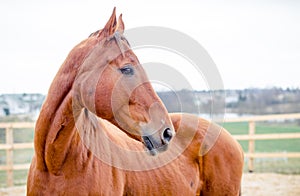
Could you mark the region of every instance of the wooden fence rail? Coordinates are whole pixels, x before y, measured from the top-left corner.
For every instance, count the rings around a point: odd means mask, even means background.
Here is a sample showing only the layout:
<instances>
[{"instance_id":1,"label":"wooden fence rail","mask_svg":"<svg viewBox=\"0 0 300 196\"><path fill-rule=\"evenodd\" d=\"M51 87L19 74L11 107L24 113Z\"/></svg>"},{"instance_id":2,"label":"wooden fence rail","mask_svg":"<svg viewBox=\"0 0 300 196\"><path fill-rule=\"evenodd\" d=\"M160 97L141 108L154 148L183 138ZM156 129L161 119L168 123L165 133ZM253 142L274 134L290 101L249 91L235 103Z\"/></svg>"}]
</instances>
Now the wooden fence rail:
<instances>
[{"instance_id":1,"label":"wooden fence rail","mask_svg":"<svg viewBox=\"0 0 300 196\"><path fill-rule=\"evenodd\" d=\"M263 134L255 134L255 122L262 121L275 120L296 119L300 119L300 112L295 114L269 115L246 117L229 119L225 119L225 122L248 122L248 135L234 135L232 136L238 140L248 140L248 152L245 152L245 157L249 158L248 165L248 169L251 173L254 168L254 158L270 158L277 157L296 158L300 158L300 152L278 153L255 153L255 140L282 139L300 138L300 133L285 133ZM13 133L14 129L23 128L30 128L34 129L35 123L0 123L0 128L5 129L6 137L6 144L0 144L0 150L6 150L6 165L0 165L0 171L3 170L7 172L7 187L13 186L13 170L26 170L30 168L30 163L24 164L13 164L13 150L18 149L33 149L34 146L33 143L13 143Z\"/></svg>"},{"instance_id":2,"label":"wooden fence rail","mask_svg":"<svg viewBox=\"0 0 300 196\"><path fill-rule=\"evenodd\" d=\"M34 129L35 124L33 123L0 123L0 128L5 129L5 138L6 143L4 144L0 144L0 150L6 150L6 165L0 165L0 171L2 170L6 170L7 174L7 186L9 187L13 186L14 182L13 177L13 171L16 170L20 170L29 169L30 165L30 163L26 164L14 164L13 161L13 153L14 149L33 149L34 146L33 143L14 143L13 136L13 130L19 128L30 128Z\"/></svg>"},{"instance_id":3,"label":"wooden fence rail","mask_svg":"<svg viewBox=\"0 0 300 196\"><path fill-rule=\"evenodd\" d=\"M286 114L266 115L249 117L245 117L229 119L225 119L225 122L248 122L248 135L233 135L234 138L238 140L248 140L248 152L245 153L245 157L249 158L248 159L248 170L249 172L253 172L254 168L254 158L264 158L262 157L269 158L281 157L292 158L300 158L300 152L278 153L255 153L255 140L260 140L279 139L277 140L284 139L295 139L300 138L300 133L283 133L261 134L255 134L255 123L261 121L287 120L288 119L300 119L300 113L296 113L292 114Z\"/></svg>"}]
</instances>

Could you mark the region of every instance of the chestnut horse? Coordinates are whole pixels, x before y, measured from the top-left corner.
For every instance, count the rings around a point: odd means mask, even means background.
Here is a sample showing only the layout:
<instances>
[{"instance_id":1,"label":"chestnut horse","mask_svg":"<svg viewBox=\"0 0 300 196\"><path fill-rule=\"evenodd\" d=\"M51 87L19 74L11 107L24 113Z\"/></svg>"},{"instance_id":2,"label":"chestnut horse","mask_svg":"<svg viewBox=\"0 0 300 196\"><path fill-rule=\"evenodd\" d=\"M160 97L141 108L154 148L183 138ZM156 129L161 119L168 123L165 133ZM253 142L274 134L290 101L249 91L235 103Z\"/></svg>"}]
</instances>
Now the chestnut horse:
<instances>
[{"instance_id":1,"label":"chestnut horse","mask_svg":"<svg viewBox=\"0 0 300 196\"><path fill-rule=\"evenodd\" d=\"M113 14L103 29L93 34L74 48L70 53L58 72L52 83L36 124L34 142L35 152L28 175L27 188L27 195L201 195L239 195L243 163L243 154L239 145L226 130L207 121L191 115L183 114L168 114L164 106L152 88L145 73L131 49L127 40L123 35L124 25L121 15L117 22L114 8ZM204 138L212 132L215 137L213 144Z\"/></svg>"}]
</instances>

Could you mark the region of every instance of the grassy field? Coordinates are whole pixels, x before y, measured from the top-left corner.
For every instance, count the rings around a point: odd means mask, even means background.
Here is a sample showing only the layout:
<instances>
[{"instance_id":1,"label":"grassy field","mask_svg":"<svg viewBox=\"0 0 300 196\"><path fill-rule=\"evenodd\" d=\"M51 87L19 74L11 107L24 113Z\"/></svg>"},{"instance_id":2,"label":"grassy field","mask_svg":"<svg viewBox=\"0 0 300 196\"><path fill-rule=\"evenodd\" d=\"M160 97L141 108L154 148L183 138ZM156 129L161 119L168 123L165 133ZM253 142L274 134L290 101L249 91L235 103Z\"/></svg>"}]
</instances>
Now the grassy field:
<instances>
[{"instance_id":1,"label":"grassy field","mask_svg":"<svg viewBox=\"0 0 300 196\"><path fill-rule=\"evenodd\" d=\"M21 150L14 150L13 153L14 164L17 164L30 163L31 161L32 156L34 152L33 149L25 149ZM13 133L14 135L14 143L19 143L32 142L33 140L33 135L34 133L32 129L15 129ZM28 171L26 170L17 170L15 171L14 172L14 184L17 185L22 185L26 184L26 180ZM0 171L0 188L6 186L6 171ZM0 150L0 165L5 165L6 163L6 151L4 150ZM5 143L5 131L4 129L0 129L0 143Z\"/></svg>"},{"instance_id":2,"label":"grassy field","mask_svg":"<svg viewBox=\"0 0 300 196\"><path fill-rule=\"evenodd\" d=\"M283 139L281 140L264 140L256 141L255 144L255 150L258 152L282 152L286 151L291 152L300 152L300 139ZM256 123L256 134L282 133L299 133L300 131L300 126L292 123ZM248 123L244 122L239 122L237 123L224 123L223 125L232 135L248 134ZM244 150L244 151L248 151L248 141L240 141L241 144Z\"/></svg>"},{"instance_id":3,"label":"grassy field","mask_svg":"<svg viewBox=\"0 0 300 196\"><path fill-rule=\"evenodd\" d=\"M272 172L294 174L300 174L300 158L256 158L254 164L254 172ZM255 152L283 152L281 153L290 152L300 152L300 139L283 139L281 140L261 140L255 141ZM265 123L256 123L256 134L279 133L300 133L300 126L294 123L289 122L275 123ZM248 123L244 122L239 122L237 123L224 123L223 126L230 132L234 135L247 134L248 132ZM248 141L239 141L243 148L244 152L248 152ZM244 170L247 171L247 164L245 164ZM247 159L244 161L247 163Z\"/></svg>"},{"instance_id":4,"label":"grassy field","mask_svg":"<svg viewBox=\"0 0 300 196\"><path fill-rule=\"evenodd\" d=\"M279 173L300 174L300 159L276 158L255 158L254 172L275 172ZM287 139L285 140L275 140L255 141L255 152L300 152L300 139ZM256 134L265 133L287 133L300 132L300 126L294 123L256 123ZM33 130L27 129L20 129L14 131L14 143L33 142ZM33 149L25 149L23 150L14 150L14 163L18 164L23 163L30 163L33 153ZM248 134L248 123L226 123L222 125L233 134ZM19 171L14 171L14 181L15 185L21 185L26 183L27 170L21 170ZM0 187L6 187L6 171L0 171ZM0 165L6 164L6 153L4 150L0 150ZM5 143L5 130L0 128L0 143ZM240 141L244 151L247 152L248 150L248 141ZM247 164L245 165L245 171L247 171ZM245 161L247 163L247 158Z\"/></svg>"}]
</instances>

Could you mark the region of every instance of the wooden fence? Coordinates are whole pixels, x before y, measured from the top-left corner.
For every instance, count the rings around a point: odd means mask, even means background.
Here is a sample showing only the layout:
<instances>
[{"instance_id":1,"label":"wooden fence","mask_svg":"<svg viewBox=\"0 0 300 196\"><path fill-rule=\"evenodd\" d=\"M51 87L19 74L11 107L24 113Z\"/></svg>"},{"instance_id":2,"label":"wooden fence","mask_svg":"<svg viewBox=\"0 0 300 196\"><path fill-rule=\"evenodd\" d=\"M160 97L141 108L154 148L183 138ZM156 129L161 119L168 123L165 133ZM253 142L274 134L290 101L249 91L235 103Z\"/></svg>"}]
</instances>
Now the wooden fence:
<instances>
[{"instance_id":1,"label":"wooden fence","mask_svg":"<svg viewBox=\"0 0 300 196\"><path fill-rule=\"evenodd\" d=\"M248 170L249 172L253 172L254 168L254 158L271 158L275 157L296 158L300 158L300 152L278 153L255 153L255 140L268 140L279 139L277 140L284 139L293 139L300 138L300 133L282 133L260 134L255 134L255 123L261 121L279 120L296 119L300 119L300 113L297 113L293 114L287 114L269 115L255 116L249 117L245 117L229 119L225 119L225 122L248 122L248 135L233 135L234 138L240 141L243 140L248 140L248 152L245 152L245 157L249 158L248 159Z\"/></svg>"},{"instance_id":2,"label":"wooden fence","mask_svg":"<svg viewBox=\"0 0 300 196\"><path fill-rule=\"evenodd\" d=\"M0 171L2 170L6 170L7 174L7 186L9 187L13 186L13 181L14 183L13 176L13 171L16 170L24 170L29 169L30 165L30 163L24 164L14 164L13 161L13 150L16 149L33 149L34 145L33 146L33 142L29 143L14 143L13 136L13 131L14 129L23 128L30 128L34 129L35 124L33 123L0 123L0 128L5 129L6 144L0 144L0 150L5 150L6 152L6 165L0 165Z\"/></svg>"},{"instance_id":3,"label":"wooden fence","mask_svg":"<svg viewBox=\"0 0 300 196\"><path fill-rule=\"evenodd\" d=\"M249 158L248 165L248 170L252 173L254 166L254 158L267 157L267 158L272 157L300 158L300 152L280 153L255 153L255 140L284 139L296 138L300 138L300 133L285 133L263 134L255 134L255 122L262 121L275 120L296 119L300 119L300 113L295 114L271 115L258 116L248 117L243 118L225 119L225 122L248 122L249 126L249 133L246 135L234 135L233 137L239 140L249 140L248 145L248 152L245 152L245 157ZM3 170L7 172L7 187L13 186L13 170L26 170L30 168L30 163L26 164L13 164L13 149L32 149L34 145L31 141L31 143L13 143L13 130L20 128L30 128L34 129L35 123L0 123L0 128L5 129L6 135L6 144L0 144L0 150L6 150L6 165L0 165L0 171Z\"/></svg>"}]
</instances>

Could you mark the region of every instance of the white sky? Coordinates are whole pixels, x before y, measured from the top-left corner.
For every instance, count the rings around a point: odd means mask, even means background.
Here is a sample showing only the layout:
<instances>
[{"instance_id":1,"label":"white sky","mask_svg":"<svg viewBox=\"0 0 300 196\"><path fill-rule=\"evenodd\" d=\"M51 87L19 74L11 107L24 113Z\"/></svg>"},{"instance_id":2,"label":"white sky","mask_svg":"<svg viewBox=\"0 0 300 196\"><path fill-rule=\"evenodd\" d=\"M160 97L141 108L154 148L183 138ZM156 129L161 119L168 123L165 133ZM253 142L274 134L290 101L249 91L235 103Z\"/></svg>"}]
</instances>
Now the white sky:
<instances>
[{"instance_id":1,"label":"white sky","mask_svg":"<svg viewBox=\"0 0 300 196\"><path fill-rule=\"evenodd\" d=\"M0 2L0 64L1 68L0 77L0 93L46 93L54 76L70 50L78 43L85 38L92 32L103 27L111 14L113 7L117 6L117 14L123 13L123 18L126 28L154 25L172 28L187 34L199 42L208 52L216 64L222 77L225 88L230 89L256 87L300 87L300 1L293 0L269 1L263 0L245 1L201 1L197 0L165 1L154 0L145 2L134 0L127 1L73 0L66 1L50 0L46 1L32 0L11 0Z\"/></svg>"}]
</instances>

